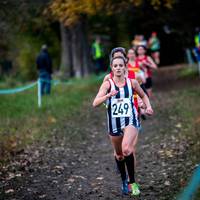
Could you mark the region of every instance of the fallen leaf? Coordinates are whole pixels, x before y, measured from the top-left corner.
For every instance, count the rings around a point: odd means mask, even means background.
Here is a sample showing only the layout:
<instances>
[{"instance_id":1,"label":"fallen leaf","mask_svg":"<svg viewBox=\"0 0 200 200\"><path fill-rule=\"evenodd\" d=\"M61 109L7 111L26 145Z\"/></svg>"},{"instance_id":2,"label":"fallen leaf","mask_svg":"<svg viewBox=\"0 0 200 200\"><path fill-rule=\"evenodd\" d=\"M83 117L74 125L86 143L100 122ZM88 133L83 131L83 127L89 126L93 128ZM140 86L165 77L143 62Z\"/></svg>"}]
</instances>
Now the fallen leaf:
<instances>
[{"instance_id":1,"label":"fallen leaf","mask_svg":"<svg viewBox=\"0 0 200 200\"><path fill-rule=\"evenodd\" d=\"M171 185L169 181L165 181L164 185L169 186Z\"/></svg>"},{"instance_id":2,"label":"fallen leaf","mask_svg":"<svg viewBox=\"0 0 200 200\"><path fill-rule=\"evenodd\" d=\"M71 178L70 178L66 181L72 183L76 180L75 179Z\"/></svg>"},{"instance_id":3,"label":"fallen leaf","mask_svg":"<svg viewBox=\"0 0 200 200\"><path fill-rule=\"evenodd\" d=\"M46 196L46 194L42 194L44 195L39 195L39 198L45 198Z\"/></svg>"},{"instance_id":4,"label":"fallen leaf","mask_svg":"<svg viewBox=\"0 0 200 200\"><path fill-rule=\"evenodd\" d=\"M80 178L85 180L86 178L82 176L74 175L71 176L75 178Z\"/></svg>"},{"instance_id":5,"label":"fallen leaf","mask_svg":"<svg viewBox=\"0 0 200 200\"><path fill-rule=\"evenodd\" d=\"M180 128L183 126L181 125L183 124L179 123L175 125L175 127Z\"/></svg>"},{"instance_id":6,"label":"fallen leaf","mask_svg":"<svg viewBox=\"0 0 200 200\"><path fill-rule=\"evenodd\" d=\"M55 166L54 169L64 170L64 167L62 166Z\"/></svg>"},{"instance_id":7,"label":"fallen leaf","mask_svg":"<svg viewBox=\"0 0 200 200\"><path fill-rule=\"evenodd\" d=\"M105 178L103 177L98 177L95 179L99 180L103 180Z\"/></svg>"},{"instance_id":8,"label":"fallen leaf","mask_svg":"<svg viewBox=\"0 0 200 200\"><path fill-rule=\"evenodd\" d=\"M5 191L6 194L13 193L15 191L13 189L9 189Z\"/></svg>"},{"instance_id":9,"label":"fallen leaf","mask_svg":"<svg viewBox=\"0 0 200 200\"><path fill-rule=\"evenodd\" d=\"M196 123L200 124L200 117L199 117L195 120L195 124Z\"/></svg>"},{"instance_id":10,"label":"fallen leaf","mask_svg":"<svg viewBox=\"0 0 200 200\"><path fill-rule=\"evenodd\" d=\"M170 150L168 150L165 152L167 156L168 157L172 158L173 156L172 151Z\"/></svg>"},{"instance_id":11,"label":"fallen leaf","mask_svg":"<svg viewBox=\"0 0 200 200\"><path fill-rule=\"evenodd\" d=\"M57 120L52 116L49 116L48 119L48 123L56 123Z\"/></svg>"}]
</instances>

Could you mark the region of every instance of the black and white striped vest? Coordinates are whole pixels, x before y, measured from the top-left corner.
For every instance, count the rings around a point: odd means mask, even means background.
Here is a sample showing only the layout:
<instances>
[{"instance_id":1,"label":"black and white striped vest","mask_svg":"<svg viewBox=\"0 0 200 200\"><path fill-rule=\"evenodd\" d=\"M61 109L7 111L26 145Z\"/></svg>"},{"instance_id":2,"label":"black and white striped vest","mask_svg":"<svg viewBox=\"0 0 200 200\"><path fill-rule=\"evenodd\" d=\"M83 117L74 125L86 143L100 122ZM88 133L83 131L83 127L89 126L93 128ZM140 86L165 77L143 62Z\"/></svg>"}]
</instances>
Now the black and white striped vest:
<instances>
[{"instance_id":1,"label":"black and white striped vest","mask_svg":"<svg viewBox=\"0 0 200 200\"><path fill-rule=\"evenodd\" d=\"M138 114L134 105L133 96L134 92L130 79L127 78L124 86L119 88L120 87L117 87L112 79L109 79L110 85L110 91L115 90L119 91L116 96L110 97L107 101L107 112L108 128L108 132L112 134L120 134L122 133L124 128L129 125L132 124L134 127L139 128L140 124L138 118Z\"/></svg>"}]
</instances>

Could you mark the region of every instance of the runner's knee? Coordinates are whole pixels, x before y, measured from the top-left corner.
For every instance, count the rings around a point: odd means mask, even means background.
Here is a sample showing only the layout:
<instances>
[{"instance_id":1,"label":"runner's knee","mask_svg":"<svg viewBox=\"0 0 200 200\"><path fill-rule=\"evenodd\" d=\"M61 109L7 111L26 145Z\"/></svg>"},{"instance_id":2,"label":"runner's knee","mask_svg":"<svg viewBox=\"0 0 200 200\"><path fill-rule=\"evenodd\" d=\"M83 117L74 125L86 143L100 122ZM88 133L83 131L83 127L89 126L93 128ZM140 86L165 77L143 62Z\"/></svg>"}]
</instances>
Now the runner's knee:
<instances>
[{"instance_id":1,"label":"runner's knee","mask_svg":"<svg viewBox=\"0 0 200 200\"><path fill-rule=\"evenodd\" d=\"M123 144L122 149L123 155L126 156L130 155L133 151L133 147L128 144Z\"/></svg>"},{"instance_id":2,"label":"runner's knee","mask_svg":"<svg viewBox=\"0 0 200 200\"><path fill-rule=\"evenodd\" d=\"M115 153L115 156L118 161L119 159L119 161L124 159L124 158L123 154L119 154Z\"/></svg>"}]
</instances>

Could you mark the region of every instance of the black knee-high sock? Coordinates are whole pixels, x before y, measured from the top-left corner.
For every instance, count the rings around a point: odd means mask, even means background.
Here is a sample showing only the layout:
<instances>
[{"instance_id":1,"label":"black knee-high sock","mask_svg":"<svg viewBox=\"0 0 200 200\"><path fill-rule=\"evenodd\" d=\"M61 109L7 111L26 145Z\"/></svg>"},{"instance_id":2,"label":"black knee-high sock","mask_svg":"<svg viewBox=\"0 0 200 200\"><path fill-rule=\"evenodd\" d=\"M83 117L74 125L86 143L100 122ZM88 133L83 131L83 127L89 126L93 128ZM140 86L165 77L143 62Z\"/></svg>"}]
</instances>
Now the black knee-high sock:
<instances>
[{"instance_id":1,"label":"black knee-high sock","mask_svg":"<svg viewBox=\"0 0 200 200\"><path fill-rule=\"evenodd\" d=\"M128 156L125 156L125 161L129 177L130 183L134 183L135 182L135 178L134 165L134 157L132 153Z\"/></svg>"},{"instance_id":2,"label":"black knee-high sock","mask_svg":"<svg viewBox=\"0 0 200 200\"><path fill-rule=\"evenodd\" d=\"M124 159L122 160L117 160L116 156L115 158L117 165L118 168L121 176L122 181L124 181L126 178L126 173L125 164L125 160Z\"/></svg>"}]
</instances>

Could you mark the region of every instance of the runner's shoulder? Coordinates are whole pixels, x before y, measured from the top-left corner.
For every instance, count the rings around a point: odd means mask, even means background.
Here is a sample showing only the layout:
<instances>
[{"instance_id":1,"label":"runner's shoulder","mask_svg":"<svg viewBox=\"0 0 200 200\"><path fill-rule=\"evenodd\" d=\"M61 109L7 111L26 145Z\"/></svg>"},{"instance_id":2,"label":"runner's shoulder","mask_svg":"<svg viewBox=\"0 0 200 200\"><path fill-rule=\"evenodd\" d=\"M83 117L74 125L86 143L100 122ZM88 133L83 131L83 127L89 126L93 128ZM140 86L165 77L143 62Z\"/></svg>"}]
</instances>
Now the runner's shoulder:
<instances>
[{"instance_id":1,"label":"runner's shoulder","mask_svg":"<svg viewBox=\"0 0 200 200\"><path fill-rule=\"evenodd\" d=\"M108 78L107 80L106 80L102 83L102 87L106 89L109 89L110 87L110 83Z\"/></svg>"}]
</instances>

